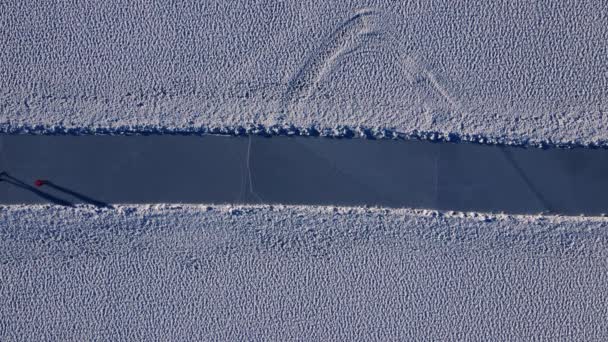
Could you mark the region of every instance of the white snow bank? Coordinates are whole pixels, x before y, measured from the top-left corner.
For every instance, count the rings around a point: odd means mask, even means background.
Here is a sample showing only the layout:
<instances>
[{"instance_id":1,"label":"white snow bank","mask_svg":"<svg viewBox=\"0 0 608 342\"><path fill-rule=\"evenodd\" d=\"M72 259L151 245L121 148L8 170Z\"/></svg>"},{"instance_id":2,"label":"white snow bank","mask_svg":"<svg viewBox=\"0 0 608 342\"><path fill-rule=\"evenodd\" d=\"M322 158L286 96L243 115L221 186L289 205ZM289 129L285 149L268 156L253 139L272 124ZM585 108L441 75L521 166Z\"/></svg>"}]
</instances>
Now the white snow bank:
<instances>
[{"instance_id":1,"label":"white snow bank","mask_svg":"<svg viewBox=\"0 0 608 342\"><path fill-rule=\"evenodd\" d=\"M607 96L608 92L608 9L602 1L520 1L505 3L482 1L289 1L270 3L263 1L135 1L127 4L112 0L67 2L12 1L0 5L0 132L54 132L154 130L218 131L252 124L331 130L338 126L378 128L409 134L419 131L466 136L475 135L515 142L538 141L584 144L608 144Z\"/></svg>"},{"instance_id":2,"label":"white snow bank","mask_svg":"<svg viewBox=\"0 0 608 342\"><path fill-rule=\"evenodd\" d=\"M477 340L534 339L605 340L608 336L606 285L608 278L608 219L598 218L486 215L426 211L306 207L219 207L162 205L150 206L118 206L113 210L87 207L67 208L44 206L0 206L0 340L288 340L295 339L328 340Z\"/></svg>"}]
</instances>

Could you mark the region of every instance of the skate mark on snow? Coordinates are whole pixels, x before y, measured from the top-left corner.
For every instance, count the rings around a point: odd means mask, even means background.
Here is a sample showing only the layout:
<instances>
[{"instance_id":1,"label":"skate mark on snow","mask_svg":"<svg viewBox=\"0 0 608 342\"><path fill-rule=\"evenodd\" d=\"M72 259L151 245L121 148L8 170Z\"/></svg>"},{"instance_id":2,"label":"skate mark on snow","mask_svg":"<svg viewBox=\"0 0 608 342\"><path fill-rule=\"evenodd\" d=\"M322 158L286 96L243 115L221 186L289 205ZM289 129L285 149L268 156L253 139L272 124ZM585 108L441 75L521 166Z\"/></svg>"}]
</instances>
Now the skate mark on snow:
<instances>
[{"instance_id":1,"label":"skate mark on snow","mask_svg":"<svg viewBox=\"0 0 608 342\"><path fill-rule=\"evenodd\" d=\"M285 110L288 105L299 101L308 99L312 94L319 83L325 75L329 74L339 58L346 52L354 50L361 44L360 37L365 36L370 33L369 29L368 18L376 13L372 10L368 9L364 9L356 12L356 14L343 23L336 29L332 33L321 45L317 50L313 52L288 84L282 100L282 109Z\"/></svg>"},{"instance_id":2,"label":"skate mark on snow","mask_svg":"<svg viewBox=\"0 0 608 342\"><path fill-rule=\"evenodd\" d=\"M387 40L389 58L393 60L401 71L404 74L411 85L423 87L428 94L435 94L438 100L442 100L446 102L451 110L459 110L463 107L458 100L452 94L436 74L429 66L422 62L423 58L418 56L401 45L404 44L390 33L383 35L382 38Z\"/></svg>"},{"instance_id":3,"label":"skate mark on snow","mask_svg":"<svg viewBox=\"0 0 608 342\"><path fill-rule=\"evenodd\" d=\"M287 88L282 97L281 108L283 112L289 109L290 105L307 100L311 97L325 76L331 73L340 60L350 58L359 58L365 54L381 54L389 58L406 77L410 85L416 86L426 94L425 98L429 96L437 101L445 103L451 111L461 110L462 106L446 85L432 68L425 64L422 57L416 55L408 48L403 46L404 42L396 37L390 29L373 27L369 22L372 17L378 15L377 11L370 9L362 9L335 29L325 40L309 57L304 64L288 83Z\"/></svg>"},{"instance_id":4,"label":"skate mark on snow","mask_svg":"<svg viewBox=\"0 0 608 342\"><path fill-rule=\"evenodd\" d=\"M426 83L427 87L431 89L441 98L447 102L452 110L457 110L461 108L461 106L457 100L451 95L437 78L433 72L431 72L429 68L418 62L411 57L408 57L405 63L410 65L410 72L413 76L412 82L416 84L422 83Z\"/></svg>"},{"instance_id":5,"label":"skate mark on snow","mask_svg":"<svg viewBox=\"0 0 608 342\"><path fill-rule=\"evenodd\" d=\"M414 46L410 46L407 40L397 38L394 30L387 26L383 26L361 32L358 37L365 39L365 44L359 44L341 56L341 58L359 58L365 54L380 54L381 59L388 58L399 70L403 74L410 85L424 91L427 96L429 95L435 98L435 100L445 102L452 111L461 110L463 106L450 89L449 83L442 79L440 71L434 69L425 62L424 56L419 56L416 52L418 49Z\"/></svg>"}]
</instances>

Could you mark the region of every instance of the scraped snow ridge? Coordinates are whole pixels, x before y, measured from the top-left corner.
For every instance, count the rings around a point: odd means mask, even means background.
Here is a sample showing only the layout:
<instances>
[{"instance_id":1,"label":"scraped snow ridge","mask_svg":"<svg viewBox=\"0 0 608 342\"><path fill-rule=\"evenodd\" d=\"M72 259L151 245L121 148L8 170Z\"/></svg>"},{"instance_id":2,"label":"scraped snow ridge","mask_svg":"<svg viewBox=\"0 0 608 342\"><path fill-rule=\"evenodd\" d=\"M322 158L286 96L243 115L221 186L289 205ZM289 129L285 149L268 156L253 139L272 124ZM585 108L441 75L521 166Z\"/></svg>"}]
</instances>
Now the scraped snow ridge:
<instances>
[{"instance_id":1,"label":"scraped snow ridge","mask_svg":"<svg viewBox=\"0 0 608 342\"><path fill-rule=\"evenodd\" d=\"M608 336L606 284L608 280L608 219L598 218L487 215L405 210L274 206L241 207L156 205L152 206L116 206L115 210L79 206L75 209L53 206L0 206L0 327L0 340L288 340L305 338L313 340L524 340L531 339L606 340Z\"/></svg>"},{"instance_id":2,"label":"scraped snow ridge","mask_svg":"<svg viewBox=\"0 0 608 342\"><path fill-rule=\"evenodd\" d=\"M416 130L406 133L380 127L370 128L359 126L354 128L341 125L331 128L318 129L314 126L299 128L292 125L277 125L267 126L250 124L246 126L202 127L156 127L148 125L144 126L126 126L103 128L52 126L37 125L33 126L13 126L0 124L0 132L11 134L44 135L69 135L73 136L96 135L182 135L208 135L241 136L253 135L269 137L276 136L291 136L341 138L383 139L443 142L465 142L486 145L495 145L544 148L573 148L577 147L590 148L608 148L608 140L600 140L586 141L579 139L563 142L555 141L551 139L538 139L514 136L505 136L495 137L476 134L464 134L420 131Z\"/></svg>"},{"instance_id":3,"label":"scraped snow ridge","mask_svg":"<svg viewBox=\"0 0 608 342\"><path fill-rule=\"evenodd\" d=\"M162 1L137 1L124 4L114 0L55 3L24 1L0 3L0 132L35 132L125 133L130 131L201 132L241 131L250 125L265 127L295 127L299 131L310 129L340 137L340 127L353 131L360 127L396 135L453 136L466 140L527 144L608 145L608 73L608 8L600 1L536 1L497 2L432 0L416 2L362 1L286 1L272 4L262 1L189 1L177 3Z\"/></svg>"}]
</instances>

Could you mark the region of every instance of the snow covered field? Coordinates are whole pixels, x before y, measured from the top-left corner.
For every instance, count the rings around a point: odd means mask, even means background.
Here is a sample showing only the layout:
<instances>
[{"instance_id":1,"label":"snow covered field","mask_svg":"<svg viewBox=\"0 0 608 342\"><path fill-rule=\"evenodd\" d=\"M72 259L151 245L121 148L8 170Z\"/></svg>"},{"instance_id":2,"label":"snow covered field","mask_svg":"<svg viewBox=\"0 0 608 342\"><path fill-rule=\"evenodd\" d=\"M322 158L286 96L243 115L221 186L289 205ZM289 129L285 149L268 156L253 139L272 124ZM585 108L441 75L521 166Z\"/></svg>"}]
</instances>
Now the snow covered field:
<instances>
[{"instance_id":1,"label":"snow covered field","mask_svg":"<svg viewBox=\"0 0 608 342\"><path fill-rule=\"evenodd\" d=\"M403 210L294 207L119 206L114 210L99 210L92 207L66 208L48 206L0 207L0 326L1 341L24 340L339 340L605 340L608 335L608 296L606 285L608 281L608 220L601 218L573 218L471 215Z\"/></svg>"},{"instance_id":2,"label":"snow covered field","mask_svg":"<svg viewBox=\"0 0 608 342\"><path fill-rule=\"evenodd\" d=\"M473 0L365 1L254 1L57 1L0 1L0 133L45 133L78 134L145 132L246 133L295 134L400 136L501 143L608 146L608 8L604 1L524 1L500 2ZM601 217L513 216L354 208L268 206L246 207L147 205L120 205L108 208L19 205L0 207L0 341L173 340L608 340L608 219Z\"/></svg>"},{"instance_id":3,"label":"snow covered field","mask_svg":"<svg viewBox=\"0 0 608 342\"><path fill-rule=\"evenodd\" d=\"M332 129L336 126L382 128L404 133L423 131L485 136L513 142L542 141L582 144L608 144L608 58L608 7L601 1L520 1L501 3L486 1L279 1L137 1L126 3L112 0L67 2L7 1L0 3L0 132L47 132L172 130L203 131L221 128L233 129L251 124L289 126L300 128Z\"/></svg>"}]
</instances>

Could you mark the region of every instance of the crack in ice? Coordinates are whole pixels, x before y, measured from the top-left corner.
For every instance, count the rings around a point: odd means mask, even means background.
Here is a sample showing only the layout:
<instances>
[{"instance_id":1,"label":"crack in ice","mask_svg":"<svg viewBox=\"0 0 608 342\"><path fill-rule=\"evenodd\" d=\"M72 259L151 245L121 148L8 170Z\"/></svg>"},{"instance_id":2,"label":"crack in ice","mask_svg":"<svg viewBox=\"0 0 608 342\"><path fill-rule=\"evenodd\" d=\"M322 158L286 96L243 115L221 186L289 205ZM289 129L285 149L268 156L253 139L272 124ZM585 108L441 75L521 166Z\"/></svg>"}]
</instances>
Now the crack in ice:
<instances>
[{"instance_id":1,"label":"crack in ice","mask_svg":"<svg viewBox=\"0 0 608 342\"><path fill-rule=\"evenodd\" d=\"M248 180L250 193L256 197L260 202L264 202L260 195L257 194L254 190L253 181L250 163L251 157L252 136L250 135L248 139L248 143L246 159L246 166L248 174Z\"/></svg>"}]
</instances>

